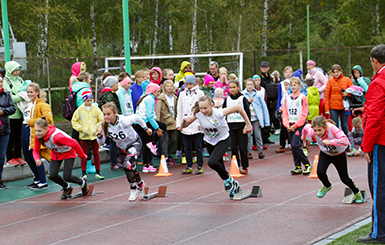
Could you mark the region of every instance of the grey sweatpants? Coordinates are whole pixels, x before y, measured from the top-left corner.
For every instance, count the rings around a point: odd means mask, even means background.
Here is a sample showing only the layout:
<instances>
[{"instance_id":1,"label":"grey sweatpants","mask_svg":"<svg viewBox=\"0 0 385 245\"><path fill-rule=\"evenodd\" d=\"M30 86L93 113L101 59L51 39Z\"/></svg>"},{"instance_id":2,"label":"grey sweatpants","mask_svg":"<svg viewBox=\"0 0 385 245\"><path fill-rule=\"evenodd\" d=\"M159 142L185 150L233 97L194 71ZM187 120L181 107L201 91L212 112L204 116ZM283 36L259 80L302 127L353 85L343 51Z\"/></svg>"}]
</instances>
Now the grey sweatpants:
<instances>
[{"instance_id":1,"label":"grey sweatpants","mask_svg":"<svg viewBox=\"0 0 385 245\"><path fill-rule=\"evenodd\" d=\"M263 149L262 135L262 131L260 126L259 125L258 121L255 121L251 122L253 129L254 140L256 143L258 149L258 153L261 153ZM251 133L248 133L248 153L250 153L252 152L252 148Z\"/></svg>"}]
</instances>

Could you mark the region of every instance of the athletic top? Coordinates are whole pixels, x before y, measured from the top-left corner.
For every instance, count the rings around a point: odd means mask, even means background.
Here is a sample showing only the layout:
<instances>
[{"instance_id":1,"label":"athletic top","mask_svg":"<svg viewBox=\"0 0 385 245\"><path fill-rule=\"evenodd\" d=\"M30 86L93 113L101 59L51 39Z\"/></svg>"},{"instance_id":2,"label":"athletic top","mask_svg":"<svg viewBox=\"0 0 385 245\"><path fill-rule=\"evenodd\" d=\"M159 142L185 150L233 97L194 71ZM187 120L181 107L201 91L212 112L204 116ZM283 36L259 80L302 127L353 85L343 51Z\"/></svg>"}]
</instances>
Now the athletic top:
<instances>
[{"instance_id":1,"label":"athletic top","mask_svg":"<svg viewBox=\"0 0 385 245\"><path fill-rule=\"evenodd\" d=\"M305 95L301 94L296 98L290 97L286 97L287 109L289 117L289 123L295 123L300 117L302 110L302 97Z\"/></svg>"},{"instance_id":2,"label":"athletic top","mask_svg":"<svg viewBox=\"0 0 385 245\"><path fill-rule=\"evenodd\" d=\"M56 129L48 139L49 140L45 142L45 146L52 151L55 151L61 153L68 152L72 149L70 146L66 145L59 145L54 142L54 136L59 133L66 137L71 138L70 136L61 130L56 128Z\"/></svg>"},{"instance_id":3,"label":"athletic top","mask_svg":"<svg viewBox=\"0 0 385 245\"><path fill-rule=\"evenodd\" d=\"M244 123L245 121L242 116L239 112L235 112L228 115L227 116L227 122L230 123ZM232 99L229 95L226 99L226 107L230 107L234 105L241 105L243 109L244 107L243 101L244 99L244 95L240 96L236 99Z\"/></svg>"},{"instance_id":4,"label":"athletic top","mask_svg":"<svg viewBox=\"0 0 385 245\"><path fill-rule=\"evenodd\" d=\"M294 94L287 96L284 102L284 104L282 108L282 124L286 127L284 128L289 128L290 126L294 126L294 128L298 128L304 126L306 122L308 114L309 114L308 103L307 97L304 94L300 93L297 97L294 97Z\"/></svg>"},{"instance_id":5,"label":"athletic top","mask_svg":"<svg viewBox=\"0 0 385 245\"><path fill-rule=\"evenodd\" d=\"M124 109L123 113L126 117L127 116L134 114L134 109L132 101L131 94L130 94L126 92L124 93L125 97Z\"/></svg>"},{"instance_id":6,"label":"athletic top","mask_svg":"<svg viewBox=\"0 0 385 245\"><path fill-rule=\"evenodd\" d=\"M116 121L114 124L108 123L108 133L107 137L112 139L120 149L125 150L133 143L139 138L139 137L135 130L132 128L132 124L137 123L145 130L149 129L148 128L145 122L140 116L134 114L129 116L117 115L116 117ZM102 138L97 137L98 144L104 144L105 140L104 129Z\"/></svg>"},{"instance_id":7,"label":"athletic top","mask_svg":"<svg viewBox=\"0 0 385 245\"><path fill-rule=\"evenodd\" d=\"M227 139L229 136L229 128L227 123L225 119L224 120L223 110L222 108L218 109L213 107L212 112L212 116L208 117L204 115L200 112L195 115L198 119L200 123L201 130L203 130L204 136L204 140L208 143L212 145L216 145L219 141Z\"/></svg>"},{"instance_id":8,"label":"athletic top","mask_svg":"<svg viewBox=\"0 0 385 245\"><path fill-rule=\"evenodd\" d=\"M35 100L34 104L32 101L28 103L24 111L23 115L24 121L23 119L23 124L28 124L28 122L33 114L33 111L37 100Z\"/></svg>"},{"instance_id":9,"label":"athletic top","mask_svg":"<svg viewBox=\"0 0 385 245\"><path fill-rule=\"evenodd\" d=\"M310 124L307 124L304 128L302 132L302 138L306 138L308 134L311 138L317 140L318 146L319 146L321 151L328 155L333 156L339 155L346 151L347 148L349 144L349 141L346 135L344 134L342 130L341 130L331 123L327 122L328 127L328 131L327 129L323 137L319 137L315 134L313 129ZM331 144L328 146L323 143L323 140L329 140Z\"/></svg>"}]
</instances>

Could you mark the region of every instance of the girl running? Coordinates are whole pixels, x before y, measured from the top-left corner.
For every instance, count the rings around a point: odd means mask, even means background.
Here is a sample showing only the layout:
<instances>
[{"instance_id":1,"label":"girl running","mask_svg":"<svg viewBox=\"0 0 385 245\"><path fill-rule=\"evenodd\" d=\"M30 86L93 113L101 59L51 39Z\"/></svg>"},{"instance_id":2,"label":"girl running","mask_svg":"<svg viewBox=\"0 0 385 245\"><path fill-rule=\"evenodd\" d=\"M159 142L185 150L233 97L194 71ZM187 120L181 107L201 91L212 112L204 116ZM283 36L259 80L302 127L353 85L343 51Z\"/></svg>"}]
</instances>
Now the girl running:
<instances>
[{"instance_id":1,"label":"girl running","mask_svg":"<svg viewBox=\"0 0 385 245\"><path fill-rule=\"evenodd\" d=\"M54 126L48 124L48 123L44 116L40 119L36 120L35 125L35 143L33 151L33 156L37 166L39 167L42 163L40 156L41 145L45 146L51 150L49 178L56 183L63 187L63 191L61 199L67 199L72 189L71 185L67 182L75 183L79 185L82 191L83 196L87 195L89 189L86 178L82 179L72 174L73 165L77 154L82 159L87 159L87 155L83 151L78 142L67 134ZM64 179L58 174L61 163L64 159L64 168L63 175Z\"/></svg>"},{"instance_id":2,"label":"girl running","mask_svg":"<svg viewBox=\"0 0 385 245\"><path fill-rule=\"evenodd\" d=\"M98 133L97 140L99 144L104 144L106 137L107 137L116 142L118 150L118 158L123 167L125 173L130 186L130 194L129 201L135 201L139 193L139 198L142 198L144 194L144 181L142 180L136 167L136 159L138 158L139 152L142 146L142 142L138 135L132 127L132 124L138 123L148 135L152 135L152 130L148 128L145 122L137 115L124 116L122 115L117 115L117 107L113 102L109 102L102 106L104 119L101 125L98 129ZM138 194L137 188L139 192Z\"/></svg>"},{"instance_id":3,"label":"girl running","mask_svg":"<svg viewBox=\"0 0 385 245\"><path fill-rule=\"evenodd\" d=\"M187 127L197 119L199 120L200 126L204 133L204 139L207 143L207 147L210 154L208 161L208 165L217 172L220 177L224 182L225 190L230 192L229 197L231 198L240 191L239 183L232 178L227 171L223 163L223 159L222 157L230 145L230 139L229 128L225 118L228 115L236 112L240 113L245 122L245 126L242 133L246 135L247 133L251 131L251 124L246 113L241 105L235 105L222 109L223 108L218 109L213 107L214 105L213 100L208 96L202 96L192 109L193 115L184 117L181 126L183 128Z\"/></svg>"},{"instance_id":4,"label":"girl running","mask_svg":"<svg viewBox=\"0 0 385 245\"><path fill-rule=\"evenodd\" d=\"M349 144L349 140L342 130L338 129L330 119L326 120L323 116L317 116L312 120L312 124L306 125L302 133L302 139L306 139L306 135L310 135L314 141L317 140L318 145L320 148L319 161L317 171L318 178L320 179L324 186L317 192L317 197L322 198L332 187L327 175L326 172L330 164L333 163L337 170L341 181L353 191L355 195L355 203L363 203L363 198L360 191L352 180L348 175L346 152L345 152Z\"/></svg>"},{"instance_id":5,"label":"girl running","mask_svg":"<svg viewBox=\"0 0 385 245\"><path fill-rule=\"evenodd\" d=\"M247 153L248 135L246 134L242 134L243 129L245 126L245 121L241 115L238 112L227 115L227 122L230 129L231 144L231 148L232 156L236 156L238 162L242 166L241 173L246 175L248 172L249 162ZM229 81L229 89L231 94L226 98L223 104L223 108L229 107L233 105L241 105L250 119L250 105L246 98L239 90L239 82L235 80ZM238 152L240 153L240 158L238 153Z\"/></svg>"}]
</instances>

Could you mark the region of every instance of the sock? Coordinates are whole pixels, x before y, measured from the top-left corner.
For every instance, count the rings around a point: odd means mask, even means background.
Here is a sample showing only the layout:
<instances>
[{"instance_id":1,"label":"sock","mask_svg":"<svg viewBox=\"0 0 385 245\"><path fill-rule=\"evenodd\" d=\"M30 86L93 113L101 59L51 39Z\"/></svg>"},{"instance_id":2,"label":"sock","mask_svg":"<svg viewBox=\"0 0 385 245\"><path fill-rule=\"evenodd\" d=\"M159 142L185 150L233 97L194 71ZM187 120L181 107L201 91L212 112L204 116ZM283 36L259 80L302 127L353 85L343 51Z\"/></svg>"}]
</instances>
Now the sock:
<instances>
[{"instance_id":1,"label":"sock","mask_svg":"<svg viewBox=\"0 0 385 245\"><path fill-rule=\"evenodd\" d=\"M96 170L96 174L100 175L100 170Z\"/></svg>"},{"instance_id":2,"label":"sock","mask_svg":"<svg viewBox=\"0 0 385 245\"><path fill-rule=\"evenodd\" d=\"M131 190L136 189L137 189L136 183L134 182L135 183L130 183L130 188Z\"/></svg>"},{"instance_id":3,"label":"sock","mask_svg":"<svg viewBox=\"0 0 385 245\"><path fill-rule=\"evenodd\" d=\"M86 171L82 171L82 176L86 175Z\"/></svg>"}]
</instances>

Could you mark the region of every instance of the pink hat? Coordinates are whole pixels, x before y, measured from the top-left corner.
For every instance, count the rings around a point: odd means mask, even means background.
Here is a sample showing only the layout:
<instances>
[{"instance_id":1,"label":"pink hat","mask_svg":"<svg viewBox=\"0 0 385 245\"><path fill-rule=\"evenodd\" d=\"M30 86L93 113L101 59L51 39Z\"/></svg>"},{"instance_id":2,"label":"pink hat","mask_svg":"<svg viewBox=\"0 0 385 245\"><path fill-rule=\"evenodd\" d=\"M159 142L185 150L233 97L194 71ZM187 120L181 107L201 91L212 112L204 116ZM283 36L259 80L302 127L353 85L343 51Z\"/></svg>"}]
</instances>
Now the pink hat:
<instances>
[{"instance_id":1,"label":"pink hat","mask_svg":"<svg viewBox=\"0 0 385 245\"><path fill-rule=\"evenodd\" d=\"M122 87L129 83L131 83L131 79L128 77L127 77L121 81L120 84Z\"/></svg>"},{"instance_id":2,"label":"pink hat","mask_svg":"<svg viewBox=\"0 0 385 245\"><path fill-rule=\"evenodd\" d=\"M146 90L146 94L151 94L155 92L156 90L160 89L160 86L154 83L149 83L147 86Z\"/></svg>"},{"instance_id":3,"label":"pink hat","mask_svg":"<svg viewBox=\"0 0 385 245\"><path fill-rule=\"evenodd\" d=\"M214 78L209 74L206 74L204 80L205 87L206 86L210 84L214 84L215 82Z\"/></svg>"},{"instance_id":4,"label":"pink hat","mask_svg":"<svg viewBox=\"0 0 385 245\"><path fill-rule=\"evenodd\" d=\"M308 60L306 64L309 65L311 65L315 67L316 66L316 62L312 60Z\"/></svg>"}]
</instances>

